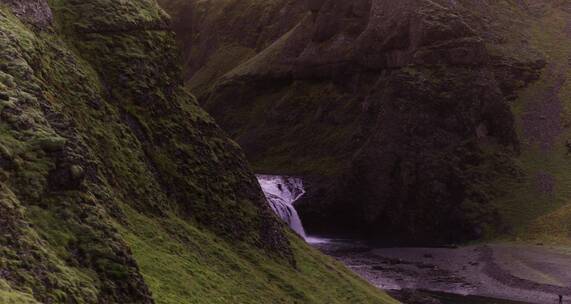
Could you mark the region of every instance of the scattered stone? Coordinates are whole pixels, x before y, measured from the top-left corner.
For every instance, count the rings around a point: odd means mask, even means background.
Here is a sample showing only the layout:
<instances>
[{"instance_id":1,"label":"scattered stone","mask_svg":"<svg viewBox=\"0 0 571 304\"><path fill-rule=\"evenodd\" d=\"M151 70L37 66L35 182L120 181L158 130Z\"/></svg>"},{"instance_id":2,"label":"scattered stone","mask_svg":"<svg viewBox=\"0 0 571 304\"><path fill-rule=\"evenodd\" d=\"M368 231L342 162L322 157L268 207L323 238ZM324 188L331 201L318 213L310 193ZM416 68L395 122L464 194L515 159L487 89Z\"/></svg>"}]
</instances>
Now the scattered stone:
<instances>
[{"instance_id":1,"label":"scattered stone","mask_svg":"<svg viewBox=\"0 0 571 304\"><path fill-rule=\"evenodd\" d=\"M386 269L386 268L380 265L376 265L372 267L373 270L378 271L385 271Z\"/></svg>"},{"instance_id":2,"label":"scattered stone","mask_svg":"<svg viewBox=\"0 0 571 304\"><path fill-rule=\"evenodd\" d=\"M47 138L42 138L37 141L37 145L42 149L47 152L57 152L62 150L67 142L68 141L64 138L58 137L45 137Z\"/></svg>"},{"instance_id":3,"label":"scattered stone","mask_svg":"<svg viewBox=\"0 0 571 304\"><path fill-rule=\"evenodd\" d=\"M85 176L85 171L82 166L76 165L72 165L69 170L71 179L76 181L78 180L82 180Z\"/></svg>"},{"instance_id":4,"label":"scattered stone","mask_svg":"<svg viewBox=\"0 0 571 304\"><path fill-rule=\"evenodd\" d=\"M0 144L0 169L11 169L18 166L15 163L14 158L14 154L6 147ZM0 170L0 172L5 172L2 170Z\"/></svg>"},{"instance_id":5,"label":"scattered stone","mask_svg":"<svg viewBox=\"0 0 571 304\"><path fill-rule=\"evenodd\" d=\"M12 159L13 161L13 155L12 151L11 151L6 147L5 146L0 144L0 158L11 161Z\"/></svg>"},{"instance_id":6,"label":"scattered stone","mask_svg":"<svg viewBox=\"0 0 571 304\"><path fill-rule=\"evenodd\" d=\"M73 165L59 164L55 169L50 172L49 181L51 189L64 190L73 190L78 189L81 187L86 175L83 167L79 165L75 164Z\"/></svg>"},{"instance_id":7,"label":"scattered stone","mask_svg":"<svg viewBox=\"0 0 571 304\"><path fill-rule=\"evenodd\" d=\"M403 260L399 258L400 259L390 259L389 262L390 265L394 265L403 264Z\"/></svg>"}]
</instances>

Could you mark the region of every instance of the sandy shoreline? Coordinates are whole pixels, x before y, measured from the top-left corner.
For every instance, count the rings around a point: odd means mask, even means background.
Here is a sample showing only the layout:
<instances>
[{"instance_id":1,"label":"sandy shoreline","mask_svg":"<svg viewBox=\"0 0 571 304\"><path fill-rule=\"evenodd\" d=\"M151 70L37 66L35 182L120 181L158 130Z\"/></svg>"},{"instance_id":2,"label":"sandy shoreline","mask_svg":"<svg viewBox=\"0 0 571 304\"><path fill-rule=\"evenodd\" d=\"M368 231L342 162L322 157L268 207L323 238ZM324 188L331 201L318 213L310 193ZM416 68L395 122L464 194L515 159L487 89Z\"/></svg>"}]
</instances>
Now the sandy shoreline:
<instances>
[{"instance_id":1,"label":"sandy shoreline","mask_svg":"<svg viewBox=\"0 0 571 304\"><path fill-rule=\"evenodd\" d=\"M313 245L321 250L345 263L348 267L379 288L387 290L396 290L400 289L437 291L462 295L473 295L531 303L556 303L559 293L565 296L565 303L571 303L571 248L563 248L506 244L495 244L455 248L374 248L359 242L334 241Z\"/></svg>"}]
</instances>

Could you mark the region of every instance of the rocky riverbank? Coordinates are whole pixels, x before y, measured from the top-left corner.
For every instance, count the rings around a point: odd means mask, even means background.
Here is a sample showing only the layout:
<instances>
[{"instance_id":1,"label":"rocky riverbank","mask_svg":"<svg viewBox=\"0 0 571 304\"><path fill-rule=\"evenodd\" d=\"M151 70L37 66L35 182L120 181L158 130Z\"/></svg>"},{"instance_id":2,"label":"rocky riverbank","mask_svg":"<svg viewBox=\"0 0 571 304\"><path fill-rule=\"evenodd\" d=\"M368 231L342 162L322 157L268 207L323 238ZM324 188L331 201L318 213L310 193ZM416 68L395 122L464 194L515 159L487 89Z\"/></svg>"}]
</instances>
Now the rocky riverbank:
<instances>
[{"instance_id":1,"label":"rocky riverbank","mask_svg":"<svg viewBox=\"0 0 571 304\"><path fill-rule=\"evenodd\" d=\"M571 249L563 247L553 247L505 244L478 245L456 248L382 248L363 242L331 241L313 244L324 252L340 260L357 273L379 288L391 291L398 298L409 303L510 303L514 301L528 303L547 303L556 302L559 294L571 300Z\"/></svg>"}]
</instances>

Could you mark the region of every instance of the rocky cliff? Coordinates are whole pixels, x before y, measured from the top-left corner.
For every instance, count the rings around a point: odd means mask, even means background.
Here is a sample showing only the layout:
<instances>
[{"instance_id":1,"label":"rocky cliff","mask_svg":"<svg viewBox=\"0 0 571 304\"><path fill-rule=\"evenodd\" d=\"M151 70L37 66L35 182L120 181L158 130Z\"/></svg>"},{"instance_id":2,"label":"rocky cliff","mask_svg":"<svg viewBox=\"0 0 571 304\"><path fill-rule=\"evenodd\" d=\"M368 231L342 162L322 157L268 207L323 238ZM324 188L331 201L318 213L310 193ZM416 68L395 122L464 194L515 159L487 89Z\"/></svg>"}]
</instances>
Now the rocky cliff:
<instances>
[{"instance_id":1,"label":"rocky cliff","mask_svg":"<svg viewBox=\"0 0 571 304\"><path fill-rule=\"evenodd\" d=\"M0 0L0 189L0 303L252 303L260 300L269 302L345 303L350 298L363 303L391 303L390 299L355 277L338 264L310 249L284 227L271 212L239 146L229 139L183 87L179 54L168 16L153 0L121 1L95 0L86 1L66 0Z\"/></svg>"},{"instance_id":2,"label":"rocky cliff","mask_svg":"<svg viewBox=\"0 0 571 304\"><path fill-rule=\"evenodd\" d=\"M527 234L538 218L567 204L568 175L559 170L569 166L565 145L568 131L565 123L569 98L568 74L571 45L568 34L569 1L487 1L367 0L351 1L326 0L299 2L294 7L286 1L278 8L265 5L265 14L277 16L264 26L258 25L258 36L264 43L255 45L256 54L233 59L234 64L219 73L215 83L200 76L218 61L217 53L231 45L242 45L252 35L222 30L211 32L212 27L196 24L184 31L190 56L202 54L197 67L189 70L189 85L205 84L209 89L197 91L200 102L243 147L256 170L263 173L281 173L305 176L310 184L309 195L299 203L300 213L310 233L349 231L384 239L391 238L416 242L446 242L497 236ZM243 24L252 19L252 10L232 10L238 2L186 1L187 11L178 10L174 2L165 0L170 11L181 20L190 12L193 20L211 20L215 24ZM264 35L266 28L280 27L282 35ZM242 6L252 8L263 4L253 0L240 2ZM217 14L203 8L224 2ZM205 47L202 34L217 42ZM270 45L267 37L275 37Z\"/></svg>"}]
</instances>

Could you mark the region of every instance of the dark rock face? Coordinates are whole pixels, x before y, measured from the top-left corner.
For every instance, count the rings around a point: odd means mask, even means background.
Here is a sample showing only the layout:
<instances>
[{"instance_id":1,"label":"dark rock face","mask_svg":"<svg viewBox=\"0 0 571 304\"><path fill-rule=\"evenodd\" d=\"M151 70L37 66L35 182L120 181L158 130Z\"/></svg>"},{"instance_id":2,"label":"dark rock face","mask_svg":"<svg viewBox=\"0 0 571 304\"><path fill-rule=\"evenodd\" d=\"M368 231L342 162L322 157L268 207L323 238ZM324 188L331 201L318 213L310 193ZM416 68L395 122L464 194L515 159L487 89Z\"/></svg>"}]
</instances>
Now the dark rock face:
<instances>
[{"instance_id":1,"label":"dark rock face","mask_svg":"<svg viewBox=\"0 0 571 304\"><path fill-rule=\"evenodd\" d=\"M9 6L12 10L15 15L25 21L41 28L44 28L51 25L53 18L52 11L48 5L46 0L1 0L0 3Z\"/></svg>"},{"instance_id":2,"label":"dark rock face","mask_svg":"<svg viewBox=\"0 0 571 304\"><path fill-rule=\"evenodd\" d=\"M312 12L273 43L220 78L215 86L199 95L199 99L229 133L244 147L249 158L260 172L282 173L307 176L310 193L298 203L302 219L310 232L354 231L378 238L394 237L406 240L444 242L478 238L506 228L491 201L501 195L493 183L498 177L517 179L520 174L512 159L518 155L520 147L509 102L517 97L518 90L538 79L545 62L540 56L518 57L490 51L490 46L505 45L505 33L491 27L490 17L495 8L493 4L467 1L373 0L343 1L307 1L305 8ZM529 11L525 5L515 5L509 9ZM526 48L526 42L517 42L515 48Z\"/></svg>"},{"instance_id":3,"label":"dark rock face","mask_svg":"<svg viewBox=\"0 0 571 304\"><path fill-rule=\"evenodd\" d=\"M314 13L318 13L321 8L326 1L324 0L306 0L306 8L310 11Z\"/></svg>"},{"instance_id":4,"label":"dark rock face","mask_svg":"<svg viewBox=\"0 0 571 304\"><path fill-rule=\"evenodd\" d=\"M479 225L496 225L497 218L480 189L475 189L471 183L486 182L485 178L471 171L470 167L482 166L489 162L495 162L494 157L488 158L480 153L485 141L493 141L510 151L516 151L517 143L513 130L513 120L498 90L488 82L490 75L483 71L475 75L460 68L443 72L435 82L429 84L407 73L396 72L381 82L368 98L375 113L373 131L365 135L366 140L360 150L353 158L349 172L333 193L331 199L342 205L353 206L349 211L352 216L351 222L382 235L391 232L383 237L410 238L417 240L453 240L482 237ZM469 201L473 201L477 206L469 206ZM479 135L478 128L486 130ZM473 87L466 87L469 82Z\"/></svg>"}]
</instances>

